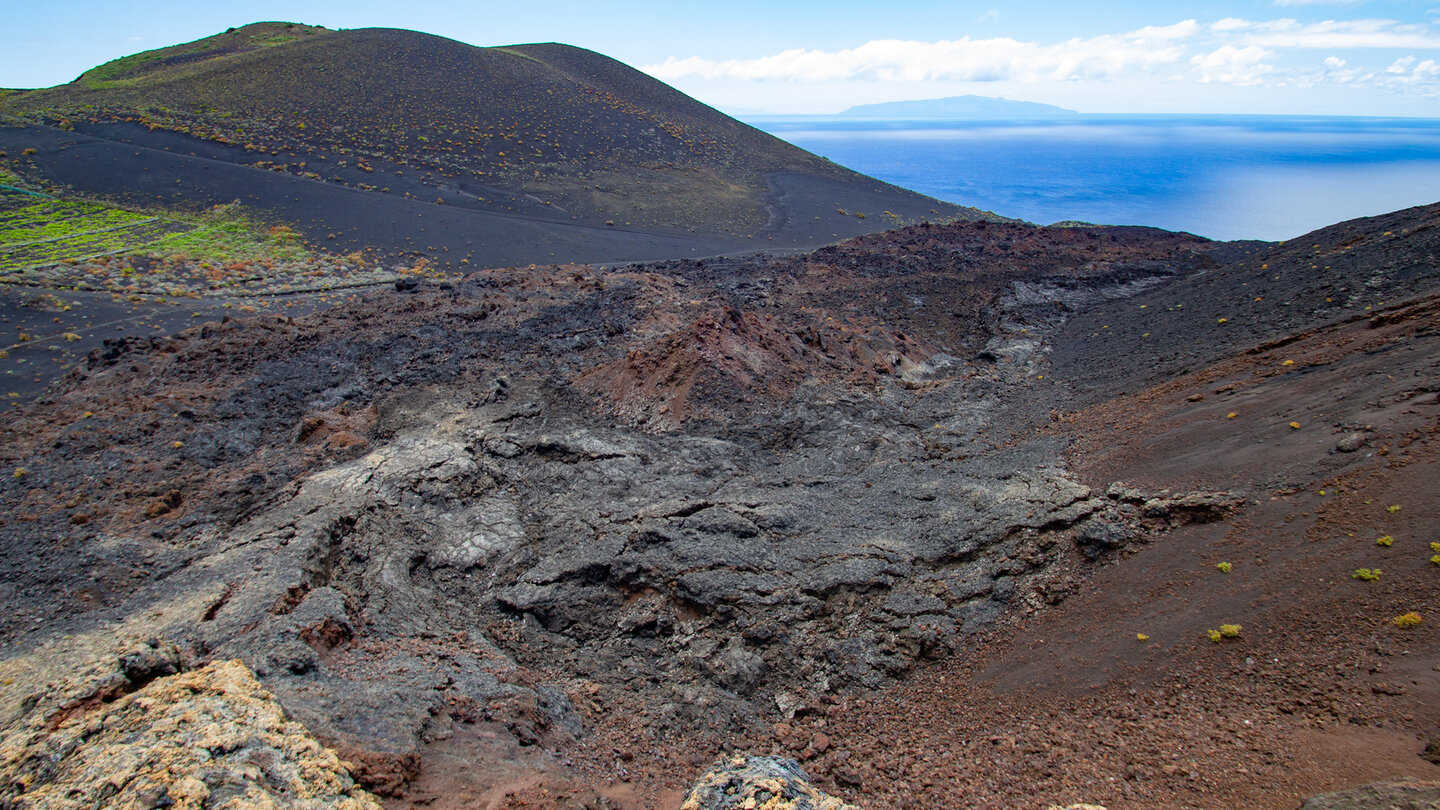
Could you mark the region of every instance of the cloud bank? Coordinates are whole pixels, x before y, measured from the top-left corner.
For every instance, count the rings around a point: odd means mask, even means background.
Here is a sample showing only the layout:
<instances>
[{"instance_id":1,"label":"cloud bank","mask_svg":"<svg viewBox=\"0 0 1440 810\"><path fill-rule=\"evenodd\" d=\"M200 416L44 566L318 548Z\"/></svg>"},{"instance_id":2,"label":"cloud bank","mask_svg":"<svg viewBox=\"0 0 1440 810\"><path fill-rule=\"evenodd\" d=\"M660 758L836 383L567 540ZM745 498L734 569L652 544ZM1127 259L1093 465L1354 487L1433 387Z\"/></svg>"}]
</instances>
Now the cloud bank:
<instances>
[{"instance_id":1,"label":"cloud bank","mask_svg":"<svg viewBox=\"0 0 1440 810\"><path fill-rule=\"evenodd\" d=\"M1171 25L1146 27L1126 32L1046 43L1002 37L928 41L878 39L844 50L793 49L753 59L711 60L697 57L675 58L641 68L663 81L694 79L751 82L819 83L824 82L1061 82L1122 80L1182 81L1239 86L1311 86L1327 83L1409 89L1438 82L1431 51L1440 51L1440 36L1428 25L1381 19L1330 20L1305 23L1290 18L1260 21L1228 17L1206 24L1191 18ZM1368 49L1392 52L1370 68L1348 66L1336 53ZM1322 0L1276 0L1277 5L1309 5Z\"/></svg>"},{"instance_id":2,"label":"cloud bank","mask_svg":"<svg viewBox=\"0 0 1440 810\"><path fill-rule=\"evenodd\" d=\"M834 51L795 49L756 59L713 61L695 57L675 59L641 69L665 81L686 78L804 81L866 80L877 81L932 81L1067 80L1112 77L1133 69L1143 70L1181 61L1185 54L1179 43L1196 35L1202 28L1194 19L1168 26L1143 28L1129 33L1071 40L1049 45L1006 38L945 40L934 42L903 40L874 40L852 49Z\"/></svg>"}]
</instances>

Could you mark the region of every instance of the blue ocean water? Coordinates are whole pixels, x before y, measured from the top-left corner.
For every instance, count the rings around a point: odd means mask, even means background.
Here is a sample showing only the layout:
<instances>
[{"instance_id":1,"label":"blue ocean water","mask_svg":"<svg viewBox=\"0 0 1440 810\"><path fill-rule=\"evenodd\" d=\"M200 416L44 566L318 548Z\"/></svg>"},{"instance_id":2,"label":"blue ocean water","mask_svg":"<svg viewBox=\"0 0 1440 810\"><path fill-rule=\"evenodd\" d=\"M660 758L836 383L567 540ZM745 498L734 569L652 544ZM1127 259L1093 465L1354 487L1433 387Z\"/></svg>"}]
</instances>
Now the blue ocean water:
<instances>
[{"instance_id":1,"label":"blue ocean water","mask_svg":"<svg viewBox=\"0 0 1440 810\"><path fill-rule=\"evenodd\" d=\"M1082 115L1051 120L1003 121L891 121L756 117L750 123L801 147L869 175L942 199L1040 223L1064 220L1150 225L1220 239L1288 239L1339 221L1440 201L1440 119L1394 119L1326 117Z\"/></svg>"}]
</instances>

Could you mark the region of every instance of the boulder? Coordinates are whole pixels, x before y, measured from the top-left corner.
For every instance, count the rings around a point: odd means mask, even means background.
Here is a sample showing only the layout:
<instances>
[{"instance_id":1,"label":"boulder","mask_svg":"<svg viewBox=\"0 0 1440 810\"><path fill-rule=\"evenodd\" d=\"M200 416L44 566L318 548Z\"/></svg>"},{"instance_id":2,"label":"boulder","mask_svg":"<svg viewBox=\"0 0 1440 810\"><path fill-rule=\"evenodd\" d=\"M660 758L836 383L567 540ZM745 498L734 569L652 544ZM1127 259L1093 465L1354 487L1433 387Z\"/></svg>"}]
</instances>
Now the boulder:
<instances>
[{"instance_id":1,"label":"boulder","mask_svg":"<svg viewBox=\"0 0 1440 810\"><path fill-rule=\"evenodd\" d=\"M795 761L784 758L768 756L752 757L734 756L719 761L697 781L681 806L681 810L740 810L744 808L763 808L767 810L860 810L856 806L847 804L816 789Z\"/></svg>"},{"instance_id":2,"label":"boulder","mask_svg":"<svg viewBox=\"0 0 1440 810\"><path fill-rule=\"evenodd\" d=\"M0 805L11 807L278 807L348 810L379 810L381 804L354 783L347 764L290 718L240 661L215 662L196 670L156 676L141 687L110 701L103 695L67 694L64 688L37 700L32 712L7 731L0 752Z\"/></svg>"}]
</instances>

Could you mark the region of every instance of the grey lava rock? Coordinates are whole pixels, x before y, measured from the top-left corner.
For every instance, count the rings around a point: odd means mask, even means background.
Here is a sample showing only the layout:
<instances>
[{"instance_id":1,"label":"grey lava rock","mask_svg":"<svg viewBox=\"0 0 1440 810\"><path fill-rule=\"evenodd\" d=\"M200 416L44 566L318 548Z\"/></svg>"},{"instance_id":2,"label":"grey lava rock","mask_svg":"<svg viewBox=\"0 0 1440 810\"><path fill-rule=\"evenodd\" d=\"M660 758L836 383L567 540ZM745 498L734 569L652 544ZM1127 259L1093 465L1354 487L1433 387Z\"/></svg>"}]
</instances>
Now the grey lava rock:
<instances>
[{"instance_id":1,"label":"grey lava rock","mask_svg":"<svg viewBox=\"0 0 1440 810\"><path fill-rule=\"evenodd\" d=\"M1370 784L1348 790L1320 795L1308 799L1300 806L1301 810L1440 810L1440 783L1400 780L1400 781Z\"/></svg>"},{"instance_id":2,"label":"grey lava rock","mask_svg":"<svg viewBox=\"0 0 1440 810\"><path fill-rule=\"evenodd\" d=\"M1103 552L1118 548L1134 537L1134 531L1125 525L1101 520L1088 521L1081 530L1077 538L1080 549L1089 559L1095 559Z\"/></svg>"},{"instance_id":3,"label":"grey lava rock","mask_svg":"<svg viewBox=\"0 0 1440 810\"><path fill-rule=\"evenodd\" d=\"M1335 452L1342 453L1353 453L1364 447L1368 443L1368 439L1364 433L1360 432L1354 432L1347 435L1338 442L1334 448Z\"/></svg>"},{"instance_id":4,"label":"grey lava rock","mask_svg":"<svg viewBox=\"0 0 1440 810\"><path fill-rule=\"evenodd\" d=\"M763 807L769 810L859 810L856 806L847 804L816 789L794 760L772 756L752 757L736 756L719 761L698 780L681 806L681 810L738 810Z\"/></svg>"}]
</instances>

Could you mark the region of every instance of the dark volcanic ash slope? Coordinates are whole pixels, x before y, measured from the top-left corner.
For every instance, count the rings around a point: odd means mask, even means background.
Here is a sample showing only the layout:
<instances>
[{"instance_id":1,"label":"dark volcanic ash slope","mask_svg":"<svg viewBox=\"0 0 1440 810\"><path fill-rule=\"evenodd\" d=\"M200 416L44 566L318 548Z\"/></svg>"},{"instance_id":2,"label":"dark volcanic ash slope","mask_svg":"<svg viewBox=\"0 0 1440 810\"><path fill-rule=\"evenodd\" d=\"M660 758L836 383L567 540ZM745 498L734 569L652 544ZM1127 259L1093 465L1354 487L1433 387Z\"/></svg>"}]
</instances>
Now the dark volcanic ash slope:
<instances>
[{"instance_id":1,"label":"dark volcanic ash slope","mask_svg":"<svg viewBox=\"0 0 1440 810\"><path fill-rule=\"evenodd\" d=\"M140 635L178 646L182 665L238 656L298 720L356 764L365 785L422 802L483 795L528 774L594 786L622 805L650 806L723 748L788 748L812 760L831 783L888 795L855 769L876 751L843 751L823 730L844 704L938 658L973 656L986 628L1081 594L1095 562L1248 514L1261 472L1206 487L1138 480L1098 463L1071 469L1070 381L1056 379L1059 334L1095 310L1230 271L1236 250L1183 235L1136 228L1045 229L1001 223L911 227L796 257L673 262L604 273L582 266L475 272L453 288L379 294L299 321L263 317L208 324L169 340L126 343L96 354L42 405L9 416L3 491L7 638L5 717L31 712L39 682ZM1434 285L1434 269L1406 279L1358 260L1335 284L1379 276L1375 291ZM1415 228L1387 249L1397 259L1428 255L1430 230ZM1196 345L1205 333L1195 324L1162 332L1174 352ZM1426 208L1396 220L1417 224L1434 213ZM1249 290L1216 288L1237 303ZM569 806L558 793L538 806Z\"/></svg>"},{"instance_id":2,"label":"dark volcanic ash slope","mask_svg":"<svg viewBox=\"0 0 1440 810\"><path fill-rule=\"evenodd\" d=\"M537 242L520 260L540 261L636 259L718 253L760 240L767 246L810 246L895 225L897 220L976 214L849 171L736 121L627 66L591 52L555 43L483 49L412 31L369 29L338 32L280 23L258 23L195 42L131 56L96 68L66 86L13 94L0 102L0 111L60 128L0 131L0 145L13 156L36 149L15 167L84 191L166 204L241 201L303 225L312 239L346 247L381 247L430 253L454 265L500 266L518 261L507 235ZM579 257L568 243L589 238L597 252ZM293 182L254 179L272 171Z\"/></svg>"},{"instance_id":3,"label":"dark volcanic ash slope","mask_svg":"<svg viewBox=\"0 0 1440 810\"><path fill-rule=\"evenodd\" d=\"M1113 306L1096 306L1070 319L1057 339L1054 360L1061 378L1075 383L1077 397L1086 402L1161 381L1181 372L1198 369L1232 352L1238 346L1256 346L1285 340L1319 322L1362 316L1432 289L1440 256L1440 209L1432 205L1339 223L1280 244L1249 247L1256 252L1202 273L1116 301Z\"/></svg>"}]
</instances>

